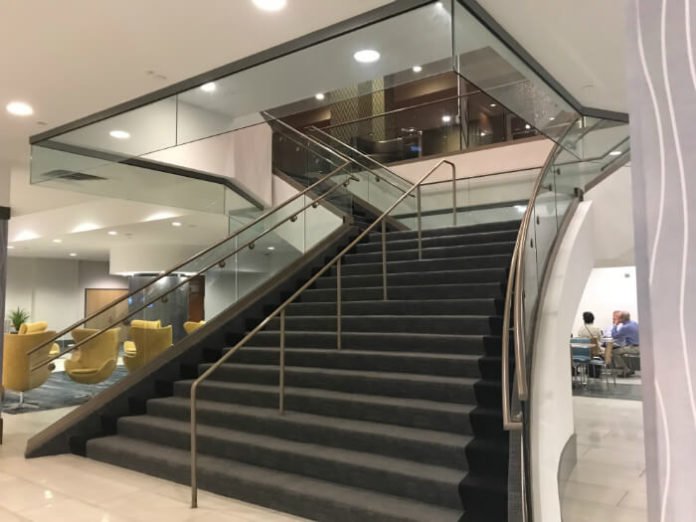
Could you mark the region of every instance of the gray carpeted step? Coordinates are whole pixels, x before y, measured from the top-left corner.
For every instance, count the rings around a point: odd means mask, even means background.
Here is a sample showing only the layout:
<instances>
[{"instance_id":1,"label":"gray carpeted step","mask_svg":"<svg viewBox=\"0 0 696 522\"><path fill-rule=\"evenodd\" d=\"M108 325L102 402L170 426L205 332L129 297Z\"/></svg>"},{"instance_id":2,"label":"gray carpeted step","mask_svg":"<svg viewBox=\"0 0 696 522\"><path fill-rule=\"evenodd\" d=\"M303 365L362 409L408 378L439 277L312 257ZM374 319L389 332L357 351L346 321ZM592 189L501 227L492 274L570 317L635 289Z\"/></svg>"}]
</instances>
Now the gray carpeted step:
<instances>
[{"instance_id":1,"label":"gray carpeted step","mask_svg":"<svg viewBox=\"0 0 696 522\"><path fill-rule=\"evenodd\" d=\"M472 225L448 226L448 227L424 229L421 231L422 237L447 236L482 232L519 230L520 224L520 220L515 221L510 221L487 223ZM391 231L386 233L390 240L395 239L413 239L417 238L417 230L410 230L406 231ZM369 234L369 242L381 240L381 231L376 231Z\"/></svg>"},{"instance_id":2,"label":"gray carpeted step","mask_svg":"<svg viewBox=\"0 0 696 522\"><path fill-rule=\"evenodd\" d=\"M388 285L388 300L432 300L436 299L441 300L477 298L502 298L504 294L504 284L497 282L479 283L424 285L400 286ZM383 290L380 280L380 285L370 287L350 288L342 287L342 299L348 301L383 300ZM336 301L336 287L331 288L311 288L304 291L297 302L315 302ZM334 277L333 284L337 283Z\"/></svg>"},{"instance_id":3,"label":"gray carpeted step","mask_svg":"<svg viewBox=\"0 0 696 522\"><path fill-rule=\"evenodd\" d=\"M503 281L508 269L504 267L495 267L493 268L483 268L459 270L454 270L423 272L413 272L388 274L387 279L388 288L392 286L455 284L498 282ZM341 283L343 288L373 287L382 285L383 279L381 273L372 275L354 275L342 276ZM323 276L316 281L314 288L336 288L336 276Z\"/></svg>"},{"instance_id":4,"label":"gray carpeted step","mask_svg":"<svg viewBox=\"0 0 696 522\"><path fill-rule=\"evenodd\" d=\"M482 255L452 258L399 261L387 261L387 273L418 272L452 270L495 267L506 268L510 266L511 254L500 254L498 255ZM342 275L381 274L384 267L381 262L369 263L352 263L342 266ZM331 275L336 276L336 267L331 268Z\"/></svg>"},{"instance_id":5,"label":"gray carpeted step","mask_svg":"<svg viewBox=\"0 0 696 522\"><path fill-rule=\"evenodd\" d=\"M463 470L467 469L465 447L473 439L469 436L393 425L287 411L281 416L276 408L263 408L210 401L198 401L197 414L200 423L220 427L230 427L251 433L258 433L298 441L373 453L412 460L428 464L450 467ZM186 421L190 420L190 399L181 397L167 397L147 401L147 412L151 415Z\"/></svg>"},{"instance_id":6,"label":"gray carpeted step","mask_svg":"<svg viewBox=\"0 0 696 522\"><path fill-rule=\"evenodd\" d=\"M470 335L456 335L378 332L342 332L342 348L349 350L404 351L423 353L452 353L459 354L500 356L500 336ZM316 332L290 331L285 334L286 346L304 348L337 348L336 334L328 332ZM256 346L279 346L279 332L267 331L261 331L255 335L251 343ZM228 339L230 346L237 344L232 339Z\"/></svg>"},{"instance_id":7,"label":"gray carpeted step","mask_svg":"<svg viewBox=\"0 0 696 522\"><path fill-rule=\"evenodd\" d=\"M406 373L402 372L388 372L285 366L285 384L290 387L319 389L346 392L354 392L369 395L398 397L467 404L475 403L474 383L478 379L461 377L448 377ZM220 366L211 378L223 382L275 385L279 382L279 367L268 365L237 364L231 363ZM201 374L212 365L203 363L199 368Z\"/></svg>"},{"instance_id":8,"label":"gray carpeted step","mask_svg":"<svg viewBox=\"0 0 696 522\"><path fill-rule=\"evenodd\" d=\"M203 454L276 470L380 492L456 509L461 505L457 488L466 473L441 466L434 466L397 458L303 442L294 441L260 434L251 434L236 430L198 424L199 446ZM143 440L185 450L190 448L190 422L148 416L120 418L118 428L119 433L126 437Z\"/></svg>"},{"instance_id":9,"label":"gray carpeted step","mask_svg":"<svg viewBox=\"0 0 696 522\"><path fill-rule=\"evenodd\" d=\"M424 316L400 315L376 315L368 316L364 315L354 316L343 314L341 318L341 328L343 332L398 332L429 333L436 334L445 330L451 334L490 335L500 334L502 327L502 318L497 316L490 317L479 315L474 316L458 315ZM288 316L285 320L285 331L295 331L336 332L338 320L336 316ZM280 320L277 316L268 323L267 330L276 331L280 330Z\"/></svg>"},{"instance_id":10,"label":"gray carpeted step","mask_svg":"<svg viewBox=\"0 0 696 522\"><path fill-rule=\"evenodd\" d=\"M477 255L511 255L514 249L514 241L505 241L501 242L471 244L459 246L422 248L422 259L435 259L458 258ZM382 256L381 249L378 251L367 253L350 253L345 255L344 260L344 265L359 263L377 263L382 261ZM410 249L390 250L387 251L387 257L388 261L396 261L419 260L417 245L414 244Z\"/></svg>"},{"instance_id":11,"label":"gray carpeted step","mask_svg":"<svg viewBox=\"0 0 696 522\"><path fill-rule=\"evenodd\" d=\"M231 460L201 455L198 461L199 485L206 490L322 522L353 522L357 520L373 522L427 521L438 522L456 522L461 515L461 510L441 508L397 496L381 494L362 489L337 484L241 463ZM190 478L190 455L188 451L174 449L120 436L111 436L88 441L87 454L92 458L176 481L188 485Z\"/></svg>"},{"instance_id":12,"label":"gray carpeted step","mask_svg":"<svg viewBox=\"0 0 696 522\"><path fill-rule=\"evenodd\" d=\"M345 369L414 373L455 377L480 378L480 355L432 354L401 352L387 352L326 349L296 348L287 348L285 355L286 364L291 366ZM277 365L279 361L279 347L270 347L246 346L235 354L229 364L268 364Z\"/></svg>"},{"instance_id":13,"label":"gray carpeted step","mask_svg":"<svg viewBox=\"0 0 696 522\"><path fill-rule=\"evenodd\" d=\"M285 391L286 410L369 421L469 435L472 434L469 413L474 409L472 405L405 398L384 397L316 389L287 387ZM244 383L231 383L212 380L203 382L199 388L199 398L203 400L217 401L261 407L272 408L278 406L278 386L261 385ZM181 397L189 397L192 381L176 381L174 385L174 394Z\"/></svg>"},{"instance_id":14,"label":"gray carpeted step","mask_svg":"<svg viewBox=\"0 0 696 522\"><path fill-rule=\"evenodd\" d=\"M387 301L348 301L342 303L342 313L347 316L370 315L419 315L423 316L436 315L480 315L484 316L501 315L503 303L502 299L486 298L473 298L471 299L433 300L395 300L391 299ZM335 294L334 300L330 302L297 302L290 305L287 309L286 316L329 315L336 315Z\"/></svg>"},{"instance_id":15,"label":"gray carpeted step","mask_svg":"<svg viewBox=\"0 0 696 522\"><path fill-rule=\"evenodd\" d=\"M507 241L515 241L519 230L504 230L502 231L480 232L465 234L441 235L422 238L422 248L426 249L434 247L447 247L485 243L489 243ZM417 239L395 239L391 240L387 239L387 252L399 250L409 250L417 248ZM382 247L381 241L361 242L355 246L355 252L360 253L381 252Z\"/></svg>"}]
</instances>

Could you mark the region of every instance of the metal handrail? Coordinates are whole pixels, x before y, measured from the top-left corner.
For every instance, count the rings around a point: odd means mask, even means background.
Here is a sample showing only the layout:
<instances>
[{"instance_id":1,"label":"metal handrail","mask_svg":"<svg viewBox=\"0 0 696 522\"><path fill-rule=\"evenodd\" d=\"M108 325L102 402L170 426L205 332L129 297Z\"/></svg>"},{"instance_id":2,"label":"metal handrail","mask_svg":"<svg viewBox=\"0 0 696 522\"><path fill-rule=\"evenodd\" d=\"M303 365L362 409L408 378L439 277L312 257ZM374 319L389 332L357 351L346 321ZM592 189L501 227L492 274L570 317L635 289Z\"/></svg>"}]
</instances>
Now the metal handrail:
<instances>
[{"instance_id":1,"label":"metal handrail","mask_svg":"<svg viewBox=\"0 0 696 522\"><path fill-rule=\"evenodd\" d=\"M51 344L81 325L97 317L115 305L133 297L159 281L199 258L237 237L287 206L299 198L304 196L319 185L337 174L350 165L350 161L346 161L328 174L276 207L263 214L234 233L211 246L195 254L183 262L161 274L156 278L133 292L119 298L59 332L48 341L27 352L30 355ZM288 221L296 219L297 215L311 206L316 206L317 202L321 201L340 187L346 184L343 182L333 187L321 196L298 211L293 213L244 245L222 259L217 260L206 268L189 277L155 298L109 326L95 333L56 355L47 359L32 367L31 372L72 351L100 335L105 331L118 325L124 320L164 297L197 276L242 250L248 245L252 245L258 240ZM352 176L352 180L356 181L358 179Z\"/></svg>"},{"instance_id":2,"label":"metal handrail","mask_svg":"<svg viewBox=\"0 0 696 522\"><path fill-rule=\"evenodd\" d=\"M441 160L415 183L372 223L322 268L229 350L192 383L190 395L190 405L191 439L190 443L191 459L191 507L197 507L198 480L197 473L197 405L198 387L223 364L250 341L255 335L269 324L276 316L280 315L280 363L279 386L279 410L282 415L285 409L284 395L285 385L285 316L286 308L291 304L308 288L312 285L333 266L337 266L337 349L341 350L341 280L340 276L342 259L349 251L379 224L381 224L382 258L382 277L383 299L388 300L386 261L386 218L406 197L421 186L424 181L443 165L447 164L452 168L456 179L456 165L448 160ZM418 233L420 242L421 229L419 219Z\"/></svg>"},{"instance_id":3,"label":"metal handrail","mask_svg":"<svg viewBox=\"0 0 696 522\"><path fill-rule=\"evenodd\" d=\"M575 118L568 126L558 140L551 152L547 157L533 187L528 204L522 219L519 232L515 243L508 276L503 313L501 347L502 351L501 358L503 425L505 430L521 430L524 422L520 419L513 419L510 411L509 366L510 308L513 308L514 322L514 337L515 365L518 396L519 400L527 400L528 396L526 353L524 334L524 298L523 294L524 272L524 257L528 232L537 198L541 192L543 180L558 155L564 148L561 144L566 136L572 129L579 118Z\"/></svg>"},{"instance_id":4,"label":"metal handrail","mask_svg":"<svg viewBox=\"0 0 696 522\"><path fill-rule=\"evenodd\" d=\"M313 125L311 125L306 128L311 131L316 132L348 149L357 154L362 158L365 158L375 164L380 168L388 172L400 180L408 186L412 183L402 177L385 165L344 142ZM356 159L341 153L339 150L334 151L340 154L344 157L360 164L364 168L393 187L402 192L406 192L404 188L400 187L385 177L366 166L359 163Z\"/></svg>"}]
</instances>

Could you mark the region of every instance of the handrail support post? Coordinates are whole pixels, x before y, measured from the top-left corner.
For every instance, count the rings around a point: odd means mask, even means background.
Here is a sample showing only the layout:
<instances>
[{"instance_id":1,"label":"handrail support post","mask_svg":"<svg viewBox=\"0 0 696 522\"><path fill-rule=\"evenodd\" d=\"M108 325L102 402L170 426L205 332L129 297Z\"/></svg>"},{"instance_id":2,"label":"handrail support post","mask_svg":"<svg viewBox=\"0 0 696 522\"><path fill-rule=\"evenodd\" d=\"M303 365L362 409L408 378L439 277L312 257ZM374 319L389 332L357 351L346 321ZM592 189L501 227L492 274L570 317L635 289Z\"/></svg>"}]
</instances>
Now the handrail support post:
<instances>
[{"instance_id":1,"label":"handrail support post","mask_svg":"<svg viewBox=\"0 0 696 522\"><path fill-rule=\"evenodd\" d=\"M456 166L451 163L452 171L452 194L453 216L453 226L457 226L457 189Z\"/></svg>"},{"instance_id":2,"label":"handrail support post","mask_svg":"<svg viewBox=\"0 0 696 522\"><path fill-rule=\"evenodd\" d=\"M285 318L286 310L284 307L280 313L280 344L279 393L279 412L282 416L285 411L285 403L284 405L285 393Z\"/></svg>"},{"instance_id":3,"label":"handrail support post","mask_svg":"<svg viewBox=\"0 0 696 522\"><path fill-rule=\"evenodd\" d=\"M387 281L387 269L386 246L386 220L382 218L381 225L381 238L382 260L383 300L386 301L388 300Z\"/></svg>"},{"instance_id":4,"label":"handrail support post","mask_svg":"<svg viewBox=\"0 0 696 522\"><path fill-rule=\"evenodd\" d=\"M418 259L422 261L422 217L421 213L422 209L421 190L420 184L417 188L417 232L418 254Z\"/></svg>"}]
</instances>

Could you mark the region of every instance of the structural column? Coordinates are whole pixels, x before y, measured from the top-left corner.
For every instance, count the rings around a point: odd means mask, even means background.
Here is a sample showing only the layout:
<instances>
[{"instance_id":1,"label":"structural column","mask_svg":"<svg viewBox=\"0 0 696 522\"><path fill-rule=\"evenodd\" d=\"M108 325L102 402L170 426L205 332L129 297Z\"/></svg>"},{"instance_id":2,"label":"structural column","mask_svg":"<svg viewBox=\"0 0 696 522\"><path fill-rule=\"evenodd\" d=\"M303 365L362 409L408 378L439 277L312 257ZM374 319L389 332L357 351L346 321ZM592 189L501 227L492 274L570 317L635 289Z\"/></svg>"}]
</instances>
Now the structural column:
<instances>
[{"instance_id":1,"label":"structural column","mask_svg":"<svg viewBox=\"0 0 696 522\"><path fill-rule=\"evenodd\" d=\"M641 363L642 367L649 521L654 522L682 522L696 518L696 464L696 275L696 146L696 5L690 5L690 0L628 0L628 90L630 98L631 144L637 273L641 336Z\"/></svg>"}]
</instances>

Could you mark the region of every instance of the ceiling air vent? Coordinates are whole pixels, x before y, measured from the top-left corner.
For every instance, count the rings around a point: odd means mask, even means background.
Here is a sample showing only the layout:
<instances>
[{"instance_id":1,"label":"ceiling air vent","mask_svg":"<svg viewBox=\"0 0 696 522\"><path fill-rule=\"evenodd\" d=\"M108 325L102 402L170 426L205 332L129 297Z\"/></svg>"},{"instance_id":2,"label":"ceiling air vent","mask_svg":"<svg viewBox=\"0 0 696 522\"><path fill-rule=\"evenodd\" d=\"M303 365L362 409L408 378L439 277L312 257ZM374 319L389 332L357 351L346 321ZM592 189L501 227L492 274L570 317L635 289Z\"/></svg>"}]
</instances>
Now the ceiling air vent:
<instances>
[{"instance_id":1,"label":"ceiling air vent","mask_svg":"<svg viewBox=\"0 0 696 522\"><path fill-rule=\"evenodd\" d=\"M85 173L60 169L56 169L45 173L41 176L46 180L54 180L58 179L60 180L83 181L97 181L106 180L107 178Z\"/></svg>"}]
</instances>

